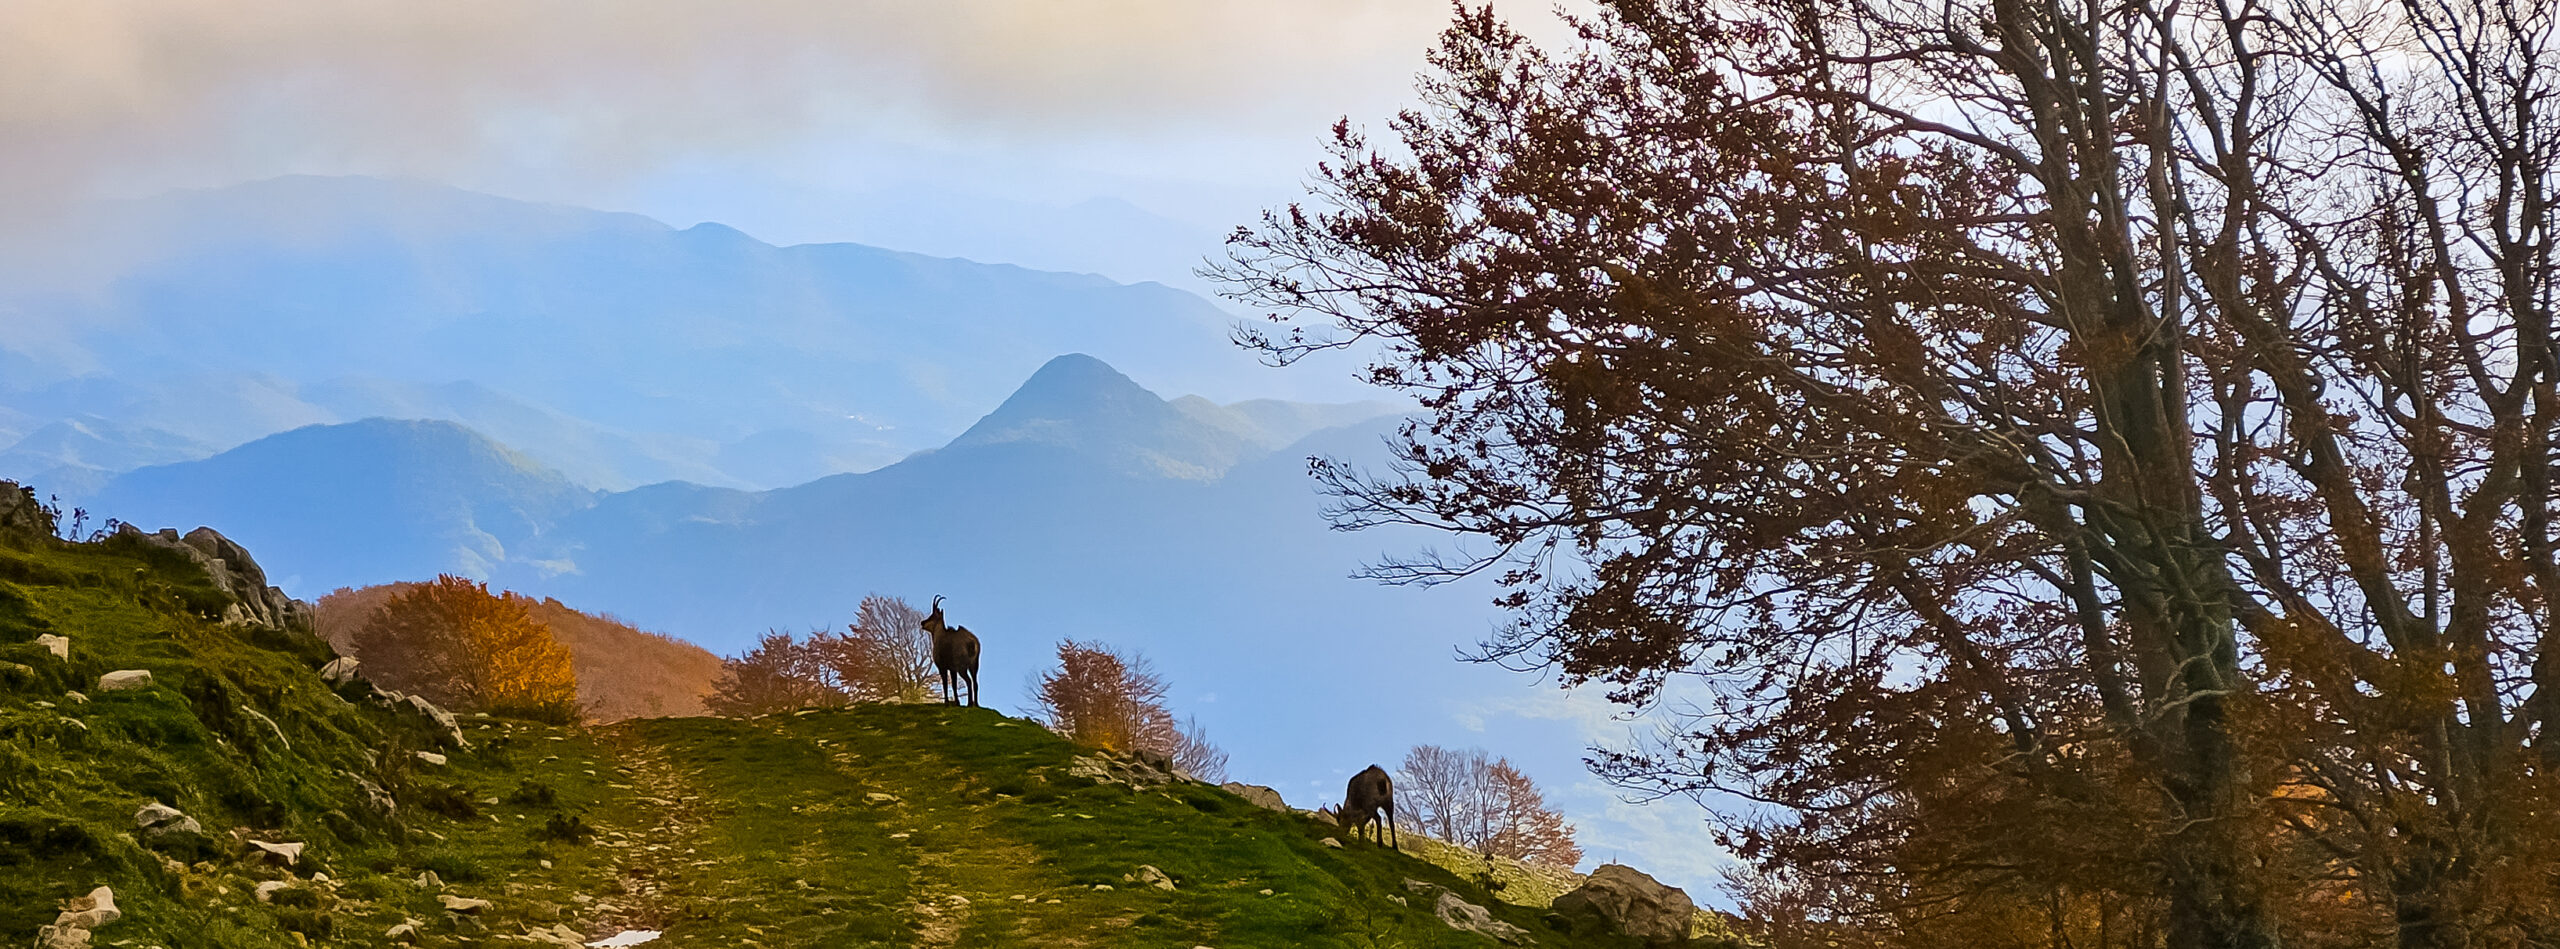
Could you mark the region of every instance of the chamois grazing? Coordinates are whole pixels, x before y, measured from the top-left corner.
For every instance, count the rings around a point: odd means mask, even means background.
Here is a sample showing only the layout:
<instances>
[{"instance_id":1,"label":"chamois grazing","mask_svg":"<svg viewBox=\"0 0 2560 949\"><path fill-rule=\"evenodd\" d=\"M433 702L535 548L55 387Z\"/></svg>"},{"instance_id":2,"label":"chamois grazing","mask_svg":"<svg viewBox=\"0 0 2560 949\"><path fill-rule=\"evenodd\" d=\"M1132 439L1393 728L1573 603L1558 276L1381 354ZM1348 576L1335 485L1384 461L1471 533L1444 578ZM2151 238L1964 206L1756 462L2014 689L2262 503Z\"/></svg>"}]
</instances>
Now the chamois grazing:
<instances>
[{"instance_id":1,"label":"chamois grazing","mask_svg":"<svg viewBox=\"0 0 2560 949\"><path fill-rule=\"evenodd\" d=\"M943 596L935 596L930 614L921 622L921 628L933 639L933 661L941 677L943 693L947 704L960 704L959 688L965 682L967 689L967 706L979 707L978 678L980 648L979 639L964 626L947 626L941 606Z\"/></svg>"},{"instance_id":2,"label":"chamois grazing","mask_svg":"<svg viewBox=\"0 0 2560 949\"><path fill-rule=\"evenodd\" d=\"M1353 839L1359 839L1359 830L1364 824L1378 823L1377 839L1381 842L1396 841L1393 845L1400 850L1400 838L1396 837L1392 783L1389 773L1374 764L1351 777L1347 786L1343 804L1338 813L1339 822ZM1383 808L1383 821L1379 815Z\"/></svg>"}]
</instances>

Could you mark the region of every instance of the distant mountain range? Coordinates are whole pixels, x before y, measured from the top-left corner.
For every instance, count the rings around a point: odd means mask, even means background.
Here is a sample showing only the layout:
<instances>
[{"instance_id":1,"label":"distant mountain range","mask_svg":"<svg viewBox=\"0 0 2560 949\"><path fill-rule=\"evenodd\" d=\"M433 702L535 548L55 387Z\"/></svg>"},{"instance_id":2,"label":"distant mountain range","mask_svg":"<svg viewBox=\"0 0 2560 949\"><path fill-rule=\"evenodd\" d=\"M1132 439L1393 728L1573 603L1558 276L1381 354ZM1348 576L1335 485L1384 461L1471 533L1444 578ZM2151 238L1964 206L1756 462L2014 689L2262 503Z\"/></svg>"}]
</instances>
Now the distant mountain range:
<instances>
[{"instance_id":1,"label":"distant mountain range","mask_svg":"<svg viewBox=\"0 0 2560 949\"><path fill-rule=\"evenodd\" d=\"M1432 591L1391 590L1347 576L1365 559L1414 545L1416 538L1330 532L1304 468L1308 454L1382 461L1381 438L1401 417L1358 407L1164 400L1090 355L1056 357L957 439L883 468L762 492L672 482L617 492L592 492L512 449L452 422L380 419L309 427L260 439L207 459L144 468L112 479L89 507L143 526L214 524L258 554L275 582L306 598L334 589L458 572L681 636L723 654L745 648L759 632L841 627L865 593L946 598L950 614L986 639L988 694L1009 707L1060 639L1096 639L1144 651L1178 687L1177 703L1217 727L1221 717L1313 708L1340 719L1259 739L1252 751L1274 768L1305 770L1341 756L1341 735L1369 721L1445 721L1450 703L1506 681L1500 671L1450 664L1449 648L1479 638L1496 619L1479 584ZM1410 726L1381 734L1369 757L1399 753Z\"/></svg>"},{"instance_id":2,"label":"distant mountain range","mask_svg":"<svg viewBox=\"0 0 2560 949\"><path fill-rule=\"evenodd\" d=\"M69 497L135 465L196 458L283 430L376 416L445 419L497 437L585 487L618 490L667 480L767 489L883 465L947 440L1055 353L1087 351L1166 387L1230 400L1296 391L1352 392L1342 381L1265 371L1226 341L1232 318L1202 298L1171 288L842 244L775 247L714 223L679 229L640 216L521 202L424 183L357 178L292 177L103 206L68 244L95 247L113 278L75 292L34 282L0 284L0 313L66 330L0 342L0 474L48 480Z\"/></svg>"}]
</instances>

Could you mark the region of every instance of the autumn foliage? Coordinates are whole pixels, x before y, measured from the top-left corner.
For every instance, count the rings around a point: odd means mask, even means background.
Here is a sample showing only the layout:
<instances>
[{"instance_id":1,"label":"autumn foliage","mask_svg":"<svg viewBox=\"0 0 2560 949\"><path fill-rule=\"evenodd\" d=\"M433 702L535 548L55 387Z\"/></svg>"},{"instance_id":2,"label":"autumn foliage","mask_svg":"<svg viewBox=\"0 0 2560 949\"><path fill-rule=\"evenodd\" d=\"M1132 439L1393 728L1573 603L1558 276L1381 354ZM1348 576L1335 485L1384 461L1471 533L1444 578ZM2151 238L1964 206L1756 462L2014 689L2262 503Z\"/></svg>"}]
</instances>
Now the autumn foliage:
<instances>
[{"instance_id":1,"label":"autumn foliage","mask_svg":"<svg viewBox=\"0 0 2560 949\"><path fill-rule=\"evenodd\" d=\"M1082 744L1118 752L1150 751L1166 754L1192 776L1212 781L1223 779L1227 756L1210 743L1195 719L1188 727L1178 724L1166 704L1168 685L1142 656L1125 654L1104 644L1061 640L1057 648L1058 665L1037 677L1032 698L1036 712L1055 730Z\"/></svg>"},{"instance_id":2,"label":"autumn foliage","mask_svg":"<svg viewBox=\"0 0 2560 949\"><path fill-rule=\"evenodd\" d=\"M569 650L578 688L578 701L586 716L606 722L641 717L698 715L706 711L703 702L721 665L719 657L695 645L667 635L645 631L610 614L591 614L548 598L526 604L533 618L549 628L557 641ZM370 673L374 660L357 652L353 644L355 632L388 600L421 584L404 583L335 590L315 604L318 633L341 650L365 659Z\"/></svg>"},{"instance_id":3,"label":"autumn foliage","mask_svg":"<svg viewBox=\"0 0 2560 949\"><path fill-rule=\"evenodd\" d=\"M1504 758L1492 757L1480 749L1453 750L1433 745L1412 747L1397 771L1395 787L1400 803L1398 821L1414 831L1491 856L1568 869L1581 862L1573 827L1547 806L1534 782Z\"/></svg>"},{"instance_id":4,"label":"autumn foliage","mask_svg":"<svg viewBox=\"0 0 2560 949\"><path fill-rule=\"evenodd\" d=\"M1600 773L1639 793L1704 799L1748 869L1737 889L1773 946L2459 947L2560 945L2560 657L2544 634L2560 622L2560 345L2560 5L2499 0L2050 4L1986 0L1611 0L1551 50L1471 8L1443 36L1416 104L1376 141L1342 123L1312 198L1235 234L1223 277L1279 322L1247 337L1280 362L1348 344L1380 354L1369 375L1425 406L1384 471L1317 461L1341 526L1424 525L1472 541L1372 568L1395 583L1490 575L1517 621L1485 644L1484 657L1548 669L1656 716L1662 739L1598 756Z\"/></svg>"},{"instance_id":5,"label":"autumn foliage","mask_svg":"<svg viewBox=\"0 0 2560 949\"><path fill-rule=\"evenodd\" d=\"M354 632L351 644L370 680L383 687L419 694L440 705L455 709L509 713L566 722L579 716L577 684L569 652L532 613L532 601L517 594L492 595L482 583L445 574L389 596Z\"/></svg>"}]
</instances>

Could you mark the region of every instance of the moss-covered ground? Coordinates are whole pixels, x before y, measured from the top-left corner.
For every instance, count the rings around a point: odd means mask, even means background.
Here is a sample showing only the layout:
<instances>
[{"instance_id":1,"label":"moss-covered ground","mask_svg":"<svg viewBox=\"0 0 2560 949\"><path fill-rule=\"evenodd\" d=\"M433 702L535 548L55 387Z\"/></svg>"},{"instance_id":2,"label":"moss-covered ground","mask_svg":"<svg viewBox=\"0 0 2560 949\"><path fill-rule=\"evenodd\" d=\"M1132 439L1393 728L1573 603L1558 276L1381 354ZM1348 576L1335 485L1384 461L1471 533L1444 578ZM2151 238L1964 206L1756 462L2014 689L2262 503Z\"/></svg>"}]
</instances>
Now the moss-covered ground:
<instances>
[{"instance_id":1,"label":"moss-covered ground","mask_svg":"<svg viewBox=\"0 0 2560 949\"><path fill-rule=\"evenodd\" d=\"M599 939L630 928L663 930L658 946L1490 946L1493 940L1443 926L1407 879L1444 886L1523 929L1536 946L1620 944L1553 931L1535 909L1503 905L1468 879L1377 844L1325 845L1335 829L1299 815L1261 809L1216 788L1182 782L1137 790L1068 774L1077 749L1035 724L989 711L931 706L868 706L748 719L653 719L592 728L463 715L464 749L424 716L379 703L362 682L331 688L314 673L330 651L309 633L219 626L222 595L186 562L135 544L20 541L0 543L0 940L25 945L66 900L108 884L126 915L93 934L97 946L518 945ZM202 834L144 834L133 814L156 800L199 820ZM108 693L93 688L101 673L147 668L151 687ZM306 845L291 867L257 855L247 839ZM43 632L71 637L68 661L34 644ZM1141 864L1160 869L1173 889L1132 881ZM477 913L447 912L445 896L490 901ZM255 890L268 880L287 884L261 901Z\"/></svg>"}]
</instances>

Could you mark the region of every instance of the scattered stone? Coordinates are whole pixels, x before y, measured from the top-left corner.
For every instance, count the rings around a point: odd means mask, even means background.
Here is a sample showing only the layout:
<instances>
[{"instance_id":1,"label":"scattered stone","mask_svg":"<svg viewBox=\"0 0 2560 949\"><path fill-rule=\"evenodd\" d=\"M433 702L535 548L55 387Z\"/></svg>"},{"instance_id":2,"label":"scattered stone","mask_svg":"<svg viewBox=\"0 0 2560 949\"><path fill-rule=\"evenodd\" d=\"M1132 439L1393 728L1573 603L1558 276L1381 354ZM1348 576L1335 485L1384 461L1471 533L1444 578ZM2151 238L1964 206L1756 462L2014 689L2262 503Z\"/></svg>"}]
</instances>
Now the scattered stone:
<instances>
[{"instance_id":1,"label":"scattered stone","mask_svg":"<svg viewBox=\"0 0 2560 949\"><path fill-rule=\"evenodd\" d=\"M256 899L262 903L271 902L275 893L293 886L289 881L279 880L270 880L258 883L254 889Z\"/></svg>"},{"instance_id":2,"label":"scattered stone","mask_svg":"<svg viewBox=\"0 0 2560 949\"><path fill-rule=\"evenodd\" d=\"M1286 812L1288 808L1279 792L1272 788L1265 786L1230 782L1219 785L1221 788L1235 794L1250 803L1267 809Z\"/></svg>"},{"instance_id":3,"label":"scattered stone","mask_svg":"<svg viewBox=\"0 0 2560 949\"><path fill-rule=\"evenodd\" d=\"M1453 929L1483 935L1506 944L1524 945L1532 942L1526 930L1494 918L1485 908L1467 901L1441 886L1417 879L1407 878L1402 883L1406 889L1433 901L1434 915ZM1399 904L1408 905L1401 897L1391 895Z\"/></svg>"},{"instance_id":4,"label":"scattered stone","mask_svg":"<svg viewBox=\"0 0 2560 949\"><path fill-rule=\"evenodd\" d=\"M1550 911L1577 931L1618 932L1656 946L1685 944L1696 909L1693 901L1682 889L1663 884L1648 875L1627 866L1613 863L1596 868L1577 888L1553 900Z\"/></svg>"},{"instance_id":5,"label":"scattered stone","mask_svg":"<svg viewBox=\"0 0 2560 949\"><path fill-rule=\"evenodd\" d=\"M441 894L439 900L444 909L450 912L460 914L477 914L492 907L493 903L484 899L462 897L450 894Z\"/></svg>"},{"instance_id":6,"label":"scattered stone","mask_svg":"<svg viewBox=\"0 0 2560 949\"><path fill-rule=\"evenodd\" d=\"M354 657L342 656L333 659L319 670L319 675L326 681L334 685L342 684L355 678L360 662Z\"/></svg>"},{"instance_id":7,"label":"scattered stone","mask_svg":"<svg viewBox=\"0 0 2560 949\"><path fill-rule=\"evenodd\" d=\"M405 942L412 942L416 939L419 922L415 920L406 920L387 929L384 934L385 938Z\"/></svg>"},{"instance_id":8,"label":"scattered stone","mask_svg":"<svg viewBox=\"0 0 2560 949\"><path fill-rule=\"evenodd\" d=\"M1268 897L1274 895L1274 890L1268 888L1264 888L1256 892L1261 896Z\"/></svg>"},{"instance_id":9,"label":"scattered stone","mask_svg":"<svg viewBox=\"0 0 2560 949\"><path fill-rule=\"evenodd\" d=\"M111 888L100 886L84 896L68 901L53 923L39 928L34 945L39 949L86 949L91 940L91 931L121 918L121 913L116 906Z\"/></svg>"},{"instance_id":10,"label":"scattered stone","mask_svg":"<svg viewBox=\"0 0 2560 949\"><path fill-rule=\"evenodd\" d=\"M1338 839L1331 837L1326 837L1319 842L1324 846L1330 848L1340 849L1344 846Z\"/></svg>"},{"instance_id":11,"label":"scattered stone","mask_svg":"<svg viewBox=\"0 0 2560 949\"><path fill-rule=\"evenodd\" d=\"M90 730L86 723L79 719L63 716L58 718L58 721L67 726L76 728L83 732Z\"/></svg>"},{"instance_id":12,"label":"scattered stone","mask_svg":"<svg viewBox=\"0 0 2560 949\"><path fill-rule=\"evenodd\" d=\"M876 791L866 793L864 797L867 802L877 804L896 802L900 800L896 795Z\"/></svg>"},{"instance_id":13,"label":"scattered stone","mask_svg":"<svg viewBox=\"0 0 2560 949\"><path fill-rule=\"evenodd\" d=\"M1484 907L1471 903L1444 889L1440 894L1434 908L1435 915L1453 929L1484 935L1504 944L1525 945L1531 942L1528 932L1520 927L1495 919Z\"/></svg>"},{"instance_id":14,"label":"scattered stone","mask_svg":"<svg viewBox=\"0 0 2560 949\"><path fill-rule=\"evenodd\" d=\"M551 927L529 927L523 938L529 941L567 947L580 946L584 944L584 936L564 924L558 924Z\"/></svg>"},{"instance_id":15,"label":"scattered stone","mask_svg":"<svg viewBox=\"0 0 2560 949\"><path fill-rule=\"evenodd\" d=\"M175 832L201 833L202 829L198 821L169 806L154 801L143 806L134 816L137 829L149 836Z\"/></svg>"},{"instance_id":16,"label":"scattered stone","mask_svg":"<svg viewBox=\"0 0 2560 949\"><path fill-rule=\"evenodd\" d=\"M69 691L64 694L63 698L67 701L73 704L86 704L89 700L85 694L77 691Z\"/></svg>"},{"instance_id":17,"label":"scattered stone","mask_svg":"<svg viewBox=\"0 0 2560 949\"><path fill-rule=\"evenodd\" d=\"M642 944L656 940L662 934L657 930L628 930L605 939L586 943L586 946L601 949L614 949Z\"/></svg>"},{"instance_id":18,"label":"scattered stone","mask_svg":"<svg viewBox=\"0 0 2560 949\"><path fill-rule=\"evenodd\" d=\"M120 670L107 673L99 678L97 691L106 692L148 688L152 686L152 674L147 670Z\"/></svg>"},{"instance_id":19,"label":"scattered stone","mask_svg":"<svg viewBox=\"0 0 2560 949\"><path fill-rule=\"evenodd\" d=\"M68 659L70 640L65 636L53 634L39 634L36 638L35 643L50 652L60 659Z\"/></svg>"},{"instance_id":20,"label":"scattered stone","mask_svg":"<svg viewBox=\"0 0 2560 949\"><path fill-rule=\"evenodd\" d=\"M1130 874L1124 874L1123 881L1149 886L1168 891L1177 889L1172 880L1159 869L1151 865L1142 865Z\"/></svg>"},{"instance_id":21,"label":"scattered stone","mask_svg":"<svg viewBox=\"0 0 2560 949\"><path fill-rule=\"evenodd\" d=\"M1092 890L1106 892L1115 890L1114 886L1107 884L1096 884L1092 886Z\"/></svg>"},{"instance_id":22,"label":"scattered stone","mask_svg":"<svg viewBox=\"0 0 2560 949\"><path fill-rule=\"evenodd\" d=\"M433 766L445 766L449 759L443 754L421 750L414 753L417 760Z\"/></svg>"},{"instance_id":23,"label":"scattered stone","mask_svg":"<svg viewBox=\"0 0 2560 949\"><path fill-rule=\"evenodd\" d=\"M257 852L259 857L290 867L296 864L306 844L299 842L272 843L252 839L244 841Z\"/></svg>"}]
</instances>

